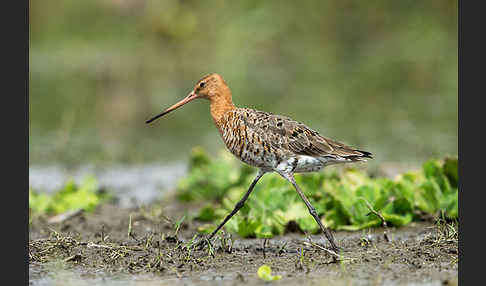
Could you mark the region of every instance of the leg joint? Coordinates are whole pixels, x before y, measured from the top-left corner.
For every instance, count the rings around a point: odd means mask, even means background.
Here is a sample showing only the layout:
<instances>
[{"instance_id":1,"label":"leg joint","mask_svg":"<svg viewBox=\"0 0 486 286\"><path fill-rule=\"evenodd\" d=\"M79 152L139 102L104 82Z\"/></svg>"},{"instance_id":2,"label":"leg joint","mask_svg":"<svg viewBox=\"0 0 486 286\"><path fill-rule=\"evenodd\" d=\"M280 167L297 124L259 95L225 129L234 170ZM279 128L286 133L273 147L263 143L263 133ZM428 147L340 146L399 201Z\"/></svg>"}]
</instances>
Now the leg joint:
<instances>
[{"instance_id":1,"label":"leg joint","mask_svg":"<svg viewBox=\"0 0 486 286\"><path fill-rule=\"evenodd\" d=\"M309 211L311 215L316 217L317 215L317 213L314 207L312 206L310 206L309 209Z\"/></svg>"}]
</instances>

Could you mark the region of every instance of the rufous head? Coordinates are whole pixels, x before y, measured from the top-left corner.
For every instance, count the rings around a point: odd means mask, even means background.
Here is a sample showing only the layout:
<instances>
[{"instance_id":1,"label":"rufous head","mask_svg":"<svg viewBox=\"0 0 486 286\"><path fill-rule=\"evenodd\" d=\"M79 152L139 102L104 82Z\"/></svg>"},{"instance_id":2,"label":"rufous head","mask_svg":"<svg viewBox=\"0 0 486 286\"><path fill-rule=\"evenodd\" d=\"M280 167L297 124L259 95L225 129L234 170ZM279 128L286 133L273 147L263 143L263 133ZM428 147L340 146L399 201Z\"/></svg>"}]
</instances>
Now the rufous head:
<instances>
[{"instance_id":1,"label":"rufous head","mask_svg":"<svg viewBox=\"0 0 486 286\"><path fill-rule=\"evenodd\" d=\"M223 78L219 74L213 73L205 76L197 82L193 90L184 98L160 114L146 121L146 123L149 123L176 109L189 102L199 98L208 99L211 103L212 106L218 104L222 106L233 106L231 96L231 92L229 88L226 84Z\"/></svg>"},{"instance_id":2,"label":"rufous head","mask_svg":"<svg viewBox=\"0 0 486 286\"><path fill-rule=\"evenodd\" d=\"M224 80L219 74L213 73L205 76L197 82L192 92L197 95L196 96L210 100L214 100L218 97L226 95L229 89Z\"/></svg>"}]
</instances>

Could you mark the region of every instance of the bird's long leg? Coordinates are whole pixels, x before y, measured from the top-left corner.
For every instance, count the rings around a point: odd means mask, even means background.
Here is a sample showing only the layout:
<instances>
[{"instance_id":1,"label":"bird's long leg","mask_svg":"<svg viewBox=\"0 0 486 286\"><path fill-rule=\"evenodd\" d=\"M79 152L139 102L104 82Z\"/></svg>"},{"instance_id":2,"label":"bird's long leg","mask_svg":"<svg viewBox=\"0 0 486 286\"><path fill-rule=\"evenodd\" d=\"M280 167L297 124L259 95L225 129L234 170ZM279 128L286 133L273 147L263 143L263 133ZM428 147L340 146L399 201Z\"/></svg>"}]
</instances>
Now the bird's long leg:
<instances>
[{"instance_id":1,"label":"bird's long leg","mask_svg":"<svg viewBox=\"0 0 486 286\"><path fill-rule=\"evenodd\" d=\"M245 194L235 206L231 213L228 215L226 217L218 226L209 236L207 239L207 242L209 242L219 230L223 227L226 222L242 208L245 202L248 198L254 187L259 180L266 172L260 169L257 174L255 178L251 184L249 188ZM206 242L206 240L206 239L202 241L200 241L199 245L202 246L201 244Z\"/></svg>"},{"instance_id":2,"label":"bird's long leg","mask_svg":"<svg viewBox=\"0 0 486 286\"><path fill-rule=\"evenodd\" d=\"M319 218L315 209L300 188L295 181L293 174L279 174L283 177L289 181L294 187L306 205L309 211L309 212L313 217L320 227L322 231L330 243L333 250L336 252L339 250L334 241L333 235L332 234L322 223L320 218Z\"/></svg>"}]
</instances>

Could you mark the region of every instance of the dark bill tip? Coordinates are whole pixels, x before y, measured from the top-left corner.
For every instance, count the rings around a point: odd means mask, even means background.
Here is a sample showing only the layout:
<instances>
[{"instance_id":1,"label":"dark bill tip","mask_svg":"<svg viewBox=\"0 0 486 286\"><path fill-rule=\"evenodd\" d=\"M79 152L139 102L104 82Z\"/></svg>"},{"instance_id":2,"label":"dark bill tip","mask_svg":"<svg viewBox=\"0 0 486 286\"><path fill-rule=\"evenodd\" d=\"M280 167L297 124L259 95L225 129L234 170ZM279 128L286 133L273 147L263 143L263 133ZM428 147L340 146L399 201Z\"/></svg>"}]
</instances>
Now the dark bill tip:
<instances>
[{"instance_id":1,"label":"dark bill tip","mask_svg":"<svg viewBox=\"0 0 486 286\"><path fill-rule=\"evenodd\" d=\"M150 119L145 121L146 124L148 124L157 119L161 117L171 111L169 110L167 111L166 111Z\"/></svg>"},{"instance_id":2,"label":"dark bill tip","mask_svg":"<svg viewBox=\"0 0 486 286\"><path fill-rule=\"evenodd\" d=\"M150 123L155 120L174 110L191 101L197 98L197 94L196 96L193 91L190 94L183 99L181 100L177 103L170 107L165 111L158 115L150 119L145 122L146 124Z\"/></svg>"}]
</instances>

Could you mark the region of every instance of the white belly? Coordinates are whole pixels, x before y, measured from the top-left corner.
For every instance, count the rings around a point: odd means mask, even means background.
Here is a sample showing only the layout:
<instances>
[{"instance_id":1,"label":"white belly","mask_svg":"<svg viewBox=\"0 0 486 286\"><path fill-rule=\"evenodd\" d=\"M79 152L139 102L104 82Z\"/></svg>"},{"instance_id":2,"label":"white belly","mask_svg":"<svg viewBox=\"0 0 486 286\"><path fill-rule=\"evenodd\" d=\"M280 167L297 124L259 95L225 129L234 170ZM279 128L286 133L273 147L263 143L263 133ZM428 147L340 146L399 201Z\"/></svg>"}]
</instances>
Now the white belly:
<instances>
[{"instance_id":1,"label":"white belly","mask_svg":"<svg viewBox=\"0 0 486 286\"><path fill-rule=\"evenodd\" d=\"M298 155L298 156L290 158L281 162L276 166L275 171L279 172L290 173L294 173L313 172L318 171L325 166L331 163L330 159L321 157L314 157L302 155Z\"/></svg>"},{"instance_id":2,"label":"white belly","mask_svg":"<svg viewBox=\"0 0 486 286\"><path fill-rule=\"evenodd\" d=\"M276 172L293 173L316 172L326 166L334 164L341 163L351 162L351 160L344 158L340 158L318 157L314 157L303 155L298 155L298 156L290 158L279 163L274 169Z\"/></svg>"}]
</instances>

